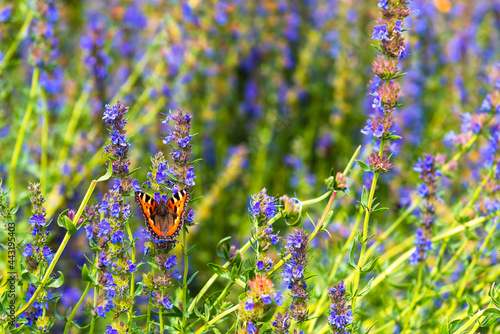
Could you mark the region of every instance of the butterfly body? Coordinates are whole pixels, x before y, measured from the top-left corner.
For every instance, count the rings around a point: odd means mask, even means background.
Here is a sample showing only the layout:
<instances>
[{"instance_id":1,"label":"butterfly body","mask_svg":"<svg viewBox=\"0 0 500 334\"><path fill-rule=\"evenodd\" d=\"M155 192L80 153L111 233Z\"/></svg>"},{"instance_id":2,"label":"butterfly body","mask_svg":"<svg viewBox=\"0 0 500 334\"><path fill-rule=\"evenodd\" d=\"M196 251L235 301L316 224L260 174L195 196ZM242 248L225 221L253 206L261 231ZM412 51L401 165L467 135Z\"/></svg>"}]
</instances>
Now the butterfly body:
<instances>
[{"instance_id":1,"label":"butterfly body","mask_svg":"<svg viewBox=\"0 0 500 334\"><path fill-rule=\"evenodd\" d=\"M187 194L187 190L180 190L171 197L166 203L158 202L153 198L147 194L142 192L136 192L135 197L136 201L140 208L146 220L146 225L151 233L158 239L171 240L177 237L182 227L181 216L184 211Z\"/></svg>"}]
</instances>

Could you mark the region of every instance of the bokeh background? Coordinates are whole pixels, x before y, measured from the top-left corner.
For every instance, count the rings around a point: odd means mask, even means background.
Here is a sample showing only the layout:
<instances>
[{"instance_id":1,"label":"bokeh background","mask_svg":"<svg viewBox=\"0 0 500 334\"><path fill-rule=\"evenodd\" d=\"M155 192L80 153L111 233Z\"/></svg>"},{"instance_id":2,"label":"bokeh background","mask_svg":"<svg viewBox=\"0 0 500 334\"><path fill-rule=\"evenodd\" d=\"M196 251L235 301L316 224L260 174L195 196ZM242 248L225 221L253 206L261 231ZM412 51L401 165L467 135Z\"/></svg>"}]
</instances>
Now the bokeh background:
<instances>
[{"instance_id":1,"label":"bokeh background","mask_svg":"<svg viewBox=\"0 0 500 334\"><path fill-rule=\"evenodd\" d=\"M0 58L4 60L0 66L0 175L4 187L13 187L12 203L19 204L18 236L26 230L29 213L28 182L42 182L48 216L54 218L66 208L77 209L91 180L105 173L102 149L107 135L102 117L103 107L119 100L130 106L127 129L131 145L132 169L140 167L135 176L143 183L156 151L170 152L160 137L166 129L161 112L182 108L193 115L193 155L197 162L194 194L203 197L192 204L199 225L190 229L190 242L198 245L190 267L200 272L190 287L194 293L211 274L207 262L221 263L215 251L218 241L232 235L231 243L238 247L250 236L250 223L247 217L250 196L265 187L272 196L287 194L304 200L320 196L326 189L324 181L332 171L342 171L356 148L362 144L361 159L370 152L371 139L360 133L371 109L370 84L376 50L370 45L372 29L380 15L375 1L349 0L176 1L172 0L46 1L4 1L0 2ZM394 170L382 177L377 197L390 210L374 218L380 230L411 201L418 176L411 168L424 152L450 154L449 130L458 133L465 113L477 111L491 86L500 53L500 0L422 0L411 3L412 12L406 23L409 56L402 61L403 106L397 110L396 132L404 138L392 145ZM332 238L326 236L315 246L333 250L349 229L362 184L370 177L355 167L349 185L350 193L339 200L340 213L330 226ZM69 308L82 288L79 270L64 270L85 263L84 253L91 253L83 230L71 242L57 268L66 273L67 282L59 308ZM477 177L482 158L476 151L459 164L464 179L446 183L447 201L453 201ZM55 251L64 233L53 223L50 244ZM145 223L136 207L132 225L138 238ZM317 218L323 210L322 204L307 209L312 218ZM417 227L405 223L398 233L411 235ZM38 87L33 91L34 65L39 67ZM108 185L100 185L92 200L101 198ZM18 159L12 159L16 145L21 145ZM289 228L281 221L277 227L285 233ZM34 109L25 119L31 100ZM304 219L305 228L313 226Z\"/></svg>"}]
</instances>

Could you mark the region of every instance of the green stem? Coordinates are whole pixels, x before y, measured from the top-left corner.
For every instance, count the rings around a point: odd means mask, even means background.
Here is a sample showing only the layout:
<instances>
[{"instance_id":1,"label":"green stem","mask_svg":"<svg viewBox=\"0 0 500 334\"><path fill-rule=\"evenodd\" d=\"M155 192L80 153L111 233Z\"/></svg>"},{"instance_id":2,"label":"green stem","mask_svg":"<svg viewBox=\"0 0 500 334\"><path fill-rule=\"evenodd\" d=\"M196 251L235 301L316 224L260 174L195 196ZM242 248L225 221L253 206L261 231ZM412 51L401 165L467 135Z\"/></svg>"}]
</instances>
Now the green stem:
<instances>
[{"instance_id":1,"label":"green stem","mask_svg":"<svg viewBox=\"0 0 500 334\"><path fill-rule=\"evenodd\" d=\"M75 137L75 130L78 123L84 107L90 95L90 91L84 90L78 99L76 103L74 108L71 113L71 117L66 128L65 135L62 143L57 162L57 167L62 169L62 165L66 158L69 152L69 149Z\"/></svg>"},{"instance_id":2,"label":"green stem","mask_svg":"<svg viewBox=\"0 0 500 334\"><path fill-rule=\"evenodd\" d=\"M315 229L311 234L308 240L308 244L312 241L321 228L323 228L323 225L329 212L337 193L335 190L331 195L328 203L325 209L321 218L318 222ZM269 270L268 275L272 274L285 264L287 260L291 259L291 254L289 254L282 259Z\"/></svg>"},{"instance_id":3,"label":"green stem","mask_svg":"<svg viewBox=\"0 0 500 334\"><path fill-rule=\"evenodd\" d=\"M43 123L42 123L41 146L42 151L41 154L41 175L40 186L42 194L46 194L47 190L47 159L48 159L47 155L48 139L49 127L48 120L49 122L48 115L48 110L45 95L42 91L43 101L44 101L42 111L42 117Z\"/></svg>"},{"instance_id":4,"label":"green stem","mask_svg":"<svg viewBox=\"0 0 500 334\"><path fill-rule=\"evenodd\" d=\"M314 199L303 201L301 202L303 206L305 206L317 203L322 201L330 196L331 192L332 191L328 191L319 197Z\"/></svg>"},{"instance_id":5,"label":"green stem","mask_svg":"<svg viewBox=\"0 0 500 334\"><path fill-rule=\"evenodd\" d=\"M344 244L340 253L337 255L336 260L328 278L326 283L327 286L331 284L339 267L344 255L354 239L361 219L362 213L362 208L360 207L359 213L356 220L354 227L352 229L347 241ZM309 318L311 319L308 329L307 333L313 333L317 321L322 311L328 296L328 289L324 289L319 300L316 305L313 315Z\"/></svg>"},{"instance_id":6,"label":"green stem","mask_svg":"<svg viewBox=\"0 0 500 334\"><path fill-rule=\"evenodd\" d=\"M466 223L446 231L432 238L431 241L434 243L449 237L460 233L466 230L477 226L483 223L487 220L493 217L493 215L489 215L473 219ZM403 263L408 260L415 249L415 247L411 247L407 252L403 254L390 265L372 281L371 289L373 290L379 284L386 278L397 268ZM360 301L363 297L359 297Z\"/></svg>"},{"instance_id":7,"label":"green stem","mask_svg":"<svg viewBox=\"0 0 500 334\"><path fill-rule=\"evenodd\" d=\"M487 246L493 235L496 230L496 228L500 221L500 219L495 219L493 224L479 251L475 252L471 261L469 264L463 277L458 291L454 299L453 300L452 304L448 309L447 316L449 317L453 312L458 303L461 299L465 290L469 277L473 269L479 258L483 253L484 250Z\"/></svg>"},{"instance_id":8,"label":"green stem","mask_svg":"<svg viewBox=\"0 0 500 334\"><path fill-rule=\"evenodd\" d=\"M222 292L218 297L215 302L211 305L207 313L209 314L216 306L226 295L229 290L234 284L234 282L230 281L226 284L226 286ZM197 318L193 323L189 325L189 328L191 328L195 326L200 320L201 322L201 318Z\"/></svg>"},{"instance_id":9,"label":"green stem","mask_svg":"<svg viewBox=\"0 0 500 334\"><path fill-rule=\"evenodd\" d=\"M97 300L99 293L99 287L98 285L94 287L93 306L93 310L95 311L97 304ZM89 334L93 334L97 317L96 315L92 315L92 317L90 327ZM98 278L98 272L97 274L97 280Z\"/></svg>"},{"instance_id":10,"label":"green stem","mask_svg":"<svg viewBox=\"0 0 500 334\"><path fill-rule=\"evenodd\" d=\"M183 248L184 268L183 280L182 293L183 310L185 311L186 310L187 302L187 287L188 265L188 258L187 239L187 235L185 227L183 230ZM185 315L184 311L182 317L182 322L181 326L180 333L185 333L186 323L187 325L188 316ZM188 313L189 315L189 310Z\"/></svg>"},{"instance_id":11,"label":"green stem","mask_svg":"<svg viewBox=\"0 0 500 334\"><path fill-rule=\"evenodd\" d=\"M14 54L18 47L20 43L26 36L27 31L34 16L34 12L33 8L36 4L35 0L33 4L28 10L28 12L21 28L16 36L15 40L13 42L10 46L8 50L5 54L0 64L0 75L9 62L10 59Z\"/></svg>"},{"instance_id":12,"label":"green stem","mask_svg":"<svg viewBox=\"0 0 500 334\"><path fill-rule=\"evenodd\" d=\"M412 300L409 307L407 312L411 312L415 306L417 302L417 297L419 294L422 282L423 271L424 267L424 263L420 261L419 265L418 272L417 284L416 284ZM405 319L405 323L403 329L403 333L408 328L410 320L413 320L409 318L411 317L406 317ZM408 330L409 334L410 333L412 331Z\"/></svg>"},{"instance_id":13,"label":"green stem","mask_svg":"<svg viewBox=\"0 0 500 334\"><path fill-rule=\"evenodd\" d=\"M489 219L499 215L497 214L476 218L471 220L462 225L456 227L452 229L446 231L438 235L430 240L434 243L464 231L475 227L481 224ZM371 292L377 286L386 278L391 274L402 264L408 260L415 249L415 247L413 247L403 254L386 268L383 272L376 276L371 285ZM326 333L329 329L328 325L324 325L322 328L314 333ZM359 296L358 301L362 299L365 296Z\"/></svg>"},{"instance_id":14,"label":"green stem","mask_svg":"<svg viewBox=\"0 0 500 334\"><path fill-rule=\"evenodd\" d=\"M361 274L361 270L364 263L367 242L369 219L370 219L372 204L376 187L377 182L379 173L375 172L373 178L372 184L368 200L368 206L366 210L364 222L363 227L362 242L362 246L357 266L356 267L355 276L353 284L353 296L351 306L354 311L357 297L357 291L359 286L359 282ZM381 152L383 147L383 139L381 142Z\"/></svg>"},{"instance_id":15,"label":"green stem","mask_svg":"<svg viewBox=\"0 0 500 334\"><path fill-rule=\"evenodd\" d=\"M37 288L33 295L27 303L20 309L14 314L16 318L27 310L35 301L38 296L44 288L55 266L65 247L69 240L71 235L67 232L64 237L58 250L55 255L40 284Z\"/></svg>"},{"instance_id":16,"label":"green stem","mask_svg":"<svg viewBox=\"0 0 500 334\"><path fill-rule=\"evenodd\" d=\"M23 119L21 126L18 133L11 161L9 178L11 186L10 195L10 202L11 206L14 206L16 202L16 181L15 181L17 165L23 142L25 133L35 104L36 92L38 87L39 77L39 68L35 67L33 71L31 86L28 105L25 113Z\"/></svg>"},{"instance_id":17,"label":"green stem","mask_svg":"<svg viewBox=\"0 0 500 334\"><path fill-rule=\"evenodd\" d=\"M366 256L365 252L366 252L369 222L370 218L374 195L376 188L379 172L375 171L374 174L370 191L365 217L363 225L362 244L361 250L357 266L356 267L355 277L353 285L353 295L351 307L354 312L357 296L357 292L361 275L361 270L365 261ZM384 149L385 141L382 139L380 142L379 157L382 158Z\"/></svg>"},{"instance_id":18,"label":"green stem","mask_svg":"<svg viewBox=\"0 0 500 334\"><path fill-rule=\"evenodd\" d=\"M200 291L195 297L191 303L188 309L188 313L191 313L194 309L197 303L204 295L219 276L218 274L214 274L207 282ZM251 245L250 241L248 241L240 248L239 252L240 254L244 254L250 247ZM223 268L227 268L231 262L227 262L222 265ZM271 221L276 220L282 216L279 214L274 217Z\"/></svg>"},{"instance_id":19,"label":"green stem","mask_svg":"<svg viewBox=\"0 0 500 334\"><path fill-rule=\"evenodd\" d=\"M150 332L150 328L151 310L151 296L149 296L148 301L147 318L146 329L146 333L149 334ZM151 274L153 278L154 276L154 267L151 268Z\"/></svg>"},{"instance_id":20,"label":"green stem","mask_svg":"<svg viewBox=\"0 0 500 334\"><path fill-rule=\"evenodd\" d=\"M480 319L476 322L474 326L469 333L471 334L476 333L476 332L480 325L483 321L485 317L482 316L482 313L480 315ZM487 309L493 306L493 301L490 301L490 302L486 308ZM498 292L494 297L496 299L498 296ZM485 311L481 311L483 312Z\"/></svg>"},{"instance_id":21,"label":"green stem","mask_svg":"<svg viewBox=\"0 0 500 334\"><path fill-rule=\"evenodd\" d=\"M226 316L226 315L230 314L238 309L239 305L236 305L231 308L223 312L215 317L206 324L196 331L195 334L199 334L203 333L206 329L210 327L219 320Z\"/></svg>"},{"instance_id":22,"label":"green stem","mask_svg":"<svg viewBox=\"0 0 500 334\"><path fill-rule=\"evenodd\" d=\"M475 323L477 319L481 317L485 310L480 310L475 314L462 326L457 330L452 333L455 334L460 334L464 331L471 325Z\"/></svg>"},{"instance_id":23,"label":"green stem","mask_svg":"<svg viewBox=\"0 0 500 334\"><path fill-rule=\"evenodd\" d=\"M160 331L160 334L163 334L163 327L164 329L163 321L162 308L160 305L159 310L158 312L159 314ZM182 328L181 329L182 331Z\"/></svg>"},{"instance_id":24,"label":"green stem","mask_svg":"<svg viewBox=\"0 0 500 334\"><path fill-rule=\"evenodd\" d=\"M67 322L65 326L64 333L65 334L69 333L69 329L70 329L72 325L72 321L81 305L86 297L89 291L91 286L91 282L88 282L84 291L82 295L69 316L67 320Z\"/></svg>"},{"instance_id":25,"label":"green stem","mask_svg":"<svg viewBox=\"0 0 500 334\"><path fill-rule=\"evenodd\" d=\"M418 205L421 198L418 198L411 206L407 208L391 226L387 229L385 231L366 252L364 256L368 258L387 237L408 217ZM318 315L321 314L328 305L323 302L325 302L328 295L328 290L324 290L321 299L323 303L318 303L317 310ZM351 235L356 232L359 224L359 218L357 222L351 232ZM344 244L344 248L348 247L352 242L352 238L350 235L349 239L350 241ZM332 270L328 283L329 285L335 274ZM311 322L314 325L318 318L312 318ZM354 279L350 275L346 280ZM343 260L342 259L342 255L339 255L339 261ZM310 327L309 332L312 332ZM344 250L342 254L346 251ZM359 209L362 211L362 208ZM355 272L352 273L355 274Z\"/></svg>"},{"instance_id":26,"label":"green stem","mask_svg":"<svg viewBox=\"0 0 500 334\"><path fill-rule=\"evenodd\" d=\"M53 270L66 246L71 236L69 230L65 235L60 245L44 275L42 280L40 284L28 302L20 309L14 314L16 318L23 313L33 304L40 293L47 283ZM106 180L110 177L112 170L111 166L105 175L97 180L92 181L82 202L73 220L73 224L76 226L95 188L97 183Z\"/></svg>"},{"instance_id":27,"label":"green stem","mask_svg":"<svg viewBox=\"0 0 500 334\"><path fill-rule=\"evenodd\" d=\"M130 245L131 247L131 260L135 265L135 243L132 232L130 227L129 220L127 220L126 225L126 227L129 239L131 243ZM130 296L131 300L134 300L135 288L135 277L134 273L131 273L130 290ZM127 313L128 321L128 327L130 331L131 325L132 318L131 314L133 311L133 302L131 306L130 307L130 311L129 309Z\"/></svg>"}]
</instances>

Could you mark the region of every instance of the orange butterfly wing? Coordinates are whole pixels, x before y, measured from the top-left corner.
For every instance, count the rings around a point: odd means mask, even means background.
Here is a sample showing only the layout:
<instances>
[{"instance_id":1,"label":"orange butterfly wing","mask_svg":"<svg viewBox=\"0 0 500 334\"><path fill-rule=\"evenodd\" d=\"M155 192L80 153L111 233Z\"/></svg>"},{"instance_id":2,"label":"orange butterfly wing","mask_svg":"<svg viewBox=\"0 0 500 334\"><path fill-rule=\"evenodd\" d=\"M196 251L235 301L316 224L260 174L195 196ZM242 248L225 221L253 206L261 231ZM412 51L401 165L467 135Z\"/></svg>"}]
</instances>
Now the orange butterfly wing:
<instances>
[{"instance_id":1,"label":"orange butterfly wing","mask_svg":"<svg viewBox=\"0 0 500 334\"><path fill-rule=\"evenodd\" d=\"M146 220L146 224L149 230L157 236L159 237L163 237L162 231L156 227L152 217L158 207L158 203L149 195L141 192L137 192L135 197L136 201L140 208Z\"/></svg>"},{"instance_id":2,"label":"orange butterfly wing","mask_svg":"<svg viewBox=\"0 0 500 334\"><path fill-rule=\"evenodd\" d=\"M152 197L147 194L140 192L136 192L135 198L146 220L146 225L152 234L153 233L157 238L164 239L173 239L178 233L181 227L181 217L184 210L187 197L187 190L181 190L172 196L166 204L169 213L171 218L169 218L168 230L161 230L162 222L161 217L158 225L158 219L159 215L156 215L156 212L160 206Z\"/></svg>"},{"instance_id":3,"label":"orange butterfly wing","mask_svg":"<svg viewBox=\"0 0 500 334\"><path fill-rule=\"evenodd\" d=\"M171 213L175 214L175 218L173 223L165 234L165 238L169 238L176 234L180 230L181 224L181 217L184 210L187 196L187 190L181 190L174 194L167 203L167 207Z\"/></svg>"}]
</instances>

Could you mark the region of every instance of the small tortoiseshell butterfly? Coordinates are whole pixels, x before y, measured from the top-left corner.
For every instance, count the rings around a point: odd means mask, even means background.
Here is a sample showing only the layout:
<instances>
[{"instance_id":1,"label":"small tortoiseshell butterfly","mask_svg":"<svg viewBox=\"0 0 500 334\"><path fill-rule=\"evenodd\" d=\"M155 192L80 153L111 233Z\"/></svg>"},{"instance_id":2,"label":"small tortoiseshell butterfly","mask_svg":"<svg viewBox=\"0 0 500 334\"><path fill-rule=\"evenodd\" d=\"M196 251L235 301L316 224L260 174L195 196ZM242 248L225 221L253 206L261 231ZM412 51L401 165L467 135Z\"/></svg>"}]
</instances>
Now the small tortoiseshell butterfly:
<instances>
[{"instance_id":1,"label":"small tortoiseshell butterfly","mask_svg":"<svg viewBox=\"0 0 500 334\"><path fill-rule=\"evenodd\" d=\"M178 236L179 233L182 226L181 221L181 216L185 208L185 204L187 196L187 190L181 190L176 193L165 203L161 202L159 203L153 198L147 194L139 191L135 192L135 199L146 219L146 225L150 231L156 238L161 239L171 240Z\"/></svg>"}]
</instances>

